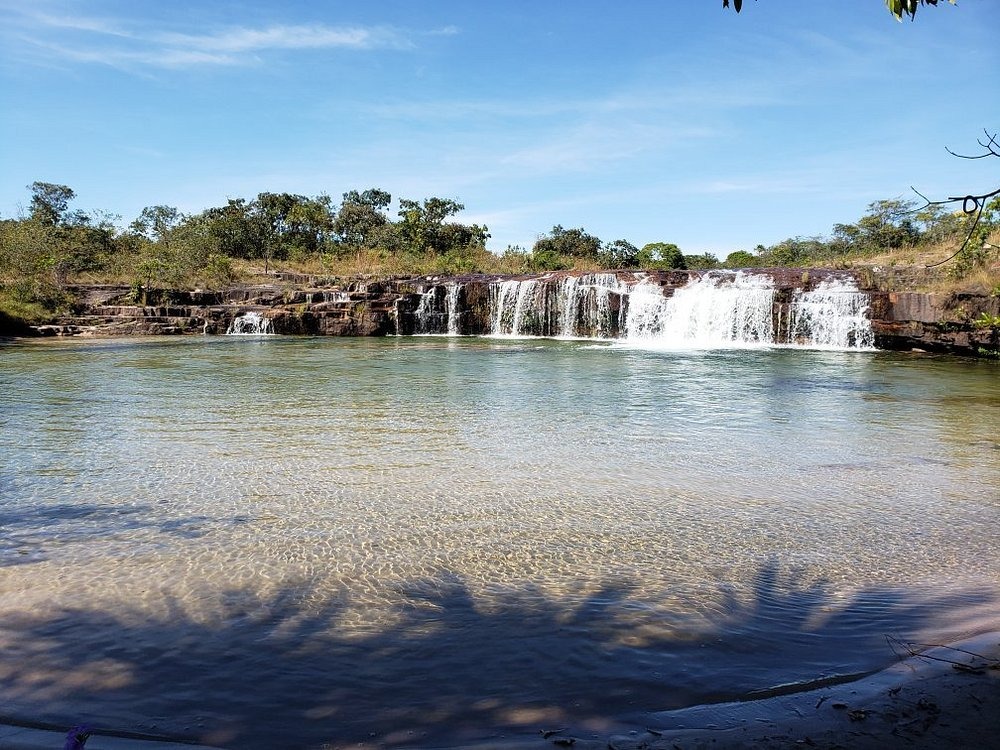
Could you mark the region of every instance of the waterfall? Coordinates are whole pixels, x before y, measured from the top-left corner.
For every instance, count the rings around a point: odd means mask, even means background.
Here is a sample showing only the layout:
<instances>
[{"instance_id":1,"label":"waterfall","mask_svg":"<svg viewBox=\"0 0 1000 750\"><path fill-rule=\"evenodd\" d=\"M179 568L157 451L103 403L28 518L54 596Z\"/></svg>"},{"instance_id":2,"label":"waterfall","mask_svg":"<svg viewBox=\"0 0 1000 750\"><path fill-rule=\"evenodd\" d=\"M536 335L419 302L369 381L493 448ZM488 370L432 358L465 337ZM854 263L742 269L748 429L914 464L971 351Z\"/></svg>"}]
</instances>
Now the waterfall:
<instances>
[{"instance_id":1,"label":"waterfall","mask_svg":"<svg viewBox=\"0 0 1000 750\"><path fill-rule=\"evenodd\" d=\"M505 281L491 286L491 299L493 303L491 334L495 336L522 336L531 335L542 336L547 335L545 331L547 288L549 284L537 279L520 281Z\"/></svg>"},{"instance_id":2,"label":"waterfall","mask_svg":"<svg viewBox=\"0 0 1000 750\"><path fill-rule=\"evenodd\" d=\"M676 277L606 273L565 274L551 273L534 278L507 280L476 279L468 282L444 281L427 286L415 301L411 296L407 314L397 301L397 323L403 315L412 315L412 332L425 335L490 335L496 337L538 337L622 340L640 346L691 348L709 348L788 345L818 348L873 349L874 338L868 318L869 299L850 278L837 278L830 274L811 291L793 289L799 282L788 283L787 276L741 271L713 271L691 275L685 286L676 287Z\"/></svg>"},{"instance_id":3,"label":"waterfall","mask_svg":"<svg viewBox=\"0 0 1000 750\"><path fill-rule=\"evenodd\" d=\"M620 303L615 307L612 300L616 294L619 300L628 293L628 288L612 272L565 277L556 282L547 278L496 282L491 285L492 319L491 334L495 336L533 336L607 338L615 337L624 324L623 307Z\"/></svg>"},{"instance_id":4,"label":"waterfall","mask_svg":"<svg viewBox=\"0 0 1000 750\"><path fill-rule=\"evenodd\" d=\"M273 330L272 321L257 312L251 311L234 318L226 332L226 335L273 335Z\"/></svg>"},{"instance_id":5,"label":"waterfall","mask_svg":"<svg viewBox=\"0 0 1000 750\"><path fill-rule=\"evenodd\" d=\"M461 286L457 281L443 285L434 285L425 290L421 295L415 313L415 333L426 335L437 334L460 335L460 318L461 312L459 303L461 290Z\"/></svg>"},{"instance_id":6,"label":"waterfall","mask_svg":"<svg viewBox=\"0 0 1000 750\"><path fill-rule=\"evenodd\" d=\"M432 286L421 294L415 314L415 334L427 334L440 333L441 320L443 316L443 312L440 308L438 297L438 286Z\"/></svg>"},{"instance_id":7,"label":"waterfall","mask_svg":"<svg viewBox=\"0 0 1000 750\"><path fill-rule=\"evenodd\" d=\"M447 286L446 301L447 333L452 336L459 335L459 299L460 285L456 283L452 283Z\"/></svg>"},{"instance_id":8,"label":"waterfall","mask_svg":"<svg viewBox=\"0 0 1000 750\"><path fill-rule=\"evenodd\" d=\"M859 291L854 280L824 280L812 291L800 291L796 293L790 308L788 339L790 343L802 343L813 347L846 349L874 349L874 337L868 316L869 296Z\"/></svg>"},{"instance_id":9,"label":"waterfall","mask_svg":"<svg viewBox=\"0 0 1000 750\"><path fill-rule=\"evenodd\" d=\"M627 340L674 346L716 347L775 343L775 335L772 317L774 298L774 282L769 276L734 273L709 273L676 290L670 298L664 296L660 287L649 283L642 283L633 288L630 295L625 327Z\"/></svg>"},{"instance_id":10,"label":"waterfall","mask_svg":"<svg viewBox=\"0 0 1000 750\"><path fill-rule=\"evenodd\" d=\"M628 294L628 288L614 273L601 273L563 279L561 290L563 314L561 324L560 335L564 337L580 337L607 338L616 336L623 326L624 320L624 306L619 304L617 312L612 307L613 294L620 299Z\"/></svg>"}]
</instances>

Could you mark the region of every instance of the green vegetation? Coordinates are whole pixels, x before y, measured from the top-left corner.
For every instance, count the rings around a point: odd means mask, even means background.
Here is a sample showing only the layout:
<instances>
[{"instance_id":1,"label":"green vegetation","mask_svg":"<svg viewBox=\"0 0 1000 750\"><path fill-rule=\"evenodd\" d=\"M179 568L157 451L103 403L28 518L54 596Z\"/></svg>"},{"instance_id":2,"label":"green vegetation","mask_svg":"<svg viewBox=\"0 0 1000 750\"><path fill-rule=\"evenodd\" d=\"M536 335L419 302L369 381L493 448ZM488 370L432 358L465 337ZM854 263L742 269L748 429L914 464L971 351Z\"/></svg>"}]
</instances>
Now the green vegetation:
<instances>
[{"instance_id":1,"label":"green vegetation","mask_svg":"<svg viewBox=\"0 0 1000 750\"><path fill-rule=\"evenodd\" d=\"M649 270L821 266L926 265L948 259L943 268L956 281L975 279L975 285L1000 289L997 266L1000 237L1000 197L994 197L975 215L897 199L875 201L855 223L835 225L829 237L793 237L772 245L730 252L723 262L710 253L686 254L674 243L652 242L639 248L624 238L605 243L582 228L553 227L528 250L514 246L499 254L487 250L488 227L454 221L464 205L448 198L400 199L396 219L389 214L393 196L379 188L345 192L339 206L327 195L313 196L264 192L252 200L232 199L191 216L165 205L151 205L123 229L112 215L74 210L75 191L64 185L36 181L28 187L31 197L27 215L0 221L0 312L13 319L40 323L73 303L66 288L73 283L117 283L131 285L135 302L145 302L156 289L219 287L272 274L277 271L329 276L394 276L432 274L498 273L517 274L562 269L592 270L629 268Z\"/></svg>"},{"instance_id":2,"label":"green vegetation","mask_svg":"<svg viewBox=\"0 0 1000 750\"><path fill-rule=\"evenodd\" d=\"M1000 316L996 315L991 315L984 312L976 319L973 322L974 327L981 329L1000 329Z\"/></svg>"}]
</instances>

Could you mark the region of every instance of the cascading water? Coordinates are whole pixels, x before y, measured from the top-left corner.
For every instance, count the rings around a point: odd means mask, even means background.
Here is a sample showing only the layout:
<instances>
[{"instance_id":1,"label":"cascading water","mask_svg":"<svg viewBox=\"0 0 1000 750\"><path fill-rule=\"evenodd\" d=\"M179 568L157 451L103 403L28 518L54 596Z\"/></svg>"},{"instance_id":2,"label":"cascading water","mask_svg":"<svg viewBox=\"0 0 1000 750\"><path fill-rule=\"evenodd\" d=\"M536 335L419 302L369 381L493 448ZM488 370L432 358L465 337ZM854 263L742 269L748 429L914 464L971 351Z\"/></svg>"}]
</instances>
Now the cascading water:
<instances>
[{"instance_id":1,"label":"cascading water","mask_svg":"<svg viewBox=\"0 0 1000 750\"><path fill-rule=\"evenodd\" d=\"M620 298L628 293L628 287L612 273L567 276L556 282L548 279L494 282L491 286L492 316L491 334L495 336L535 336L608 338L616 335L623 325L623 305L612 305L613 296Z\"/></svg>"},{"instance_id":2,"label":"cascading water","mask_svg":"<svg viewBox=\"0 0 1000 750\"><path fill-rule=\"evenodd\" d=\"M623 340L641 346L696 348L790 345L821 348L873 349L874 339L868 317L868 296L859 290L852 279L826 279L811 291L790 292L785 286L779 293L774 276L764 273L708 271L678 288L664 287L653 278L627 276L629 283L613 272L563 276L551 274L537 278L488 282L489 300L468 291L458 282L432 285L421 294L413 314L415 334L485 333L498 337L521 337L590 338Z\"/></svg>"},{"instance_id":3,"label":"cascading water","mask_svg":"<svg viewBox=\"0 0 1000 750\"><path fill-rule=\"evenodd\" d=\"M422 292L415 314L415 334L424 334L440 333L443 312L440 308L437 291L438 287L432 287Z\"/></svg>"},{"instance_id":4,"label":"cascading water","mask_svg":"<svg viewBox=\"0 0 1000 750\"><path fill-rule=\"evenodd\" d=\"M545 293L549 285L541 280L533 280L499 282L491 287L491 298L493 302L493 310L491 332L493 336L503 336L546 335L544 323L548 316L546 306L547 297Z\"/></svg>"},{"instance_id":5,"label":"cascading water","mask_svg":"<svg viewBox=\"0 0 1000 750\"><path fill-rule=\"evenodd\" d=\"M415 320L415 333L427 335L436 334L460 335L460 308L459 303L461 288L460 284L454 282L443 286L437 285L429 287L422 293L414 314Z\"/></svg>"},{"instance_id":6,"label":"cascading water","mask_svg":"<svg viewBox=\"0 0 1000 750\"><path fill-rule=\"evenodd\" d=\"M271 320L265 317L258 312L250 311L234 318L227 330L225 335L273 335L273 325Z\"/></svg>"},{"instance_id":7,"label":"cascading water","mask_svg":"<svg viewBox=\"0 0 1000 750\"><path fill-rule=\"evenodd\" d=\"M604 338L614 336L622 329L624 321L624 305L619 304L622 297L628 294L628 287L613 273L602 273L566 278L562 283L563 314L560 335L564 337L573 337L582 336ZM619 301L616 311L612 305L612 299L615 294Z\"/></svg>"},{"instance_id":8,"label":"cascading water","mask_svg":"<svg viewBox=\"0 0 1000 750\"><path fill-rule=\"evenodd\" d=\"M663 296L661 287L651 284L640 284L632 289L629 299L625 338L630 341L652 343L671 346L715 347L775 343L775 336L772 315L774 296L774 282L768 276L738 273L709 273L679 289L669 298Z\"/></svg>"},{"instance_id":9,"label":"cascading water","mask_svg":"<svg viewBox=\"0 0 1000 750\"><path fill-rule=\"evenodd\" d=\"M869 305L868 295L860 292L853 280L832 279L823 281L813 291L797 292L791 304L788 339L790 343L803 343L812 347L846 349L874 349L874 336L868 315Z\"/></svg>"},{"instance_id":10,"label":"cascading water","mask_svg":"<svg viewBox=\"0 0 1000 750\"><path fill-rule=\"evenodd\" d=\"M446 296L447 333L452 336L459 335L460 331L459 326L459 299L460 285L456 283L448 284Z\"/></svg>"}]
</instances>

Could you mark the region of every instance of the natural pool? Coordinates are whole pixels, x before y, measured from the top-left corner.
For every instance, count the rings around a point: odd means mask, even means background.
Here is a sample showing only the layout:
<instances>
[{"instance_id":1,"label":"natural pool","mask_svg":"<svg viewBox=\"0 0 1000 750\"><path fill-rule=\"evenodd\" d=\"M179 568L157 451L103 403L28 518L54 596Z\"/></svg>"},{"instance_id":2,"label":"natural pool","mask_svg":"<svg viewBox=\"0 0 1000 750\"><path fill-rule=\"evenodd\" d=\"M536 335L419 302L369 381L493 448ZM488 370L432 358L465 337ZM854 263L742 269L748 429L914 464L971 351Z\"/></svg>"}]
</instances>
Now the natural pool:
<instances>
[{"instance_id":1,"label":"natural pool","mask_svg":"<svg viewBox=\"0 0 1000 750\"><path fill-rule=\"evenodd\" d=\"M652 351L596 342L444 338L378 339L194 337L91 341L26 341L0 345L0 703L7 718L58 723L78 722L244 748L449 744L560 725L591 734L642 721L649 711L735 698L780 685L853 675L882 667L894 659L885 636L941 641L1000 625L1000 366L996 363L888 353L757 349Z\"/></svg>"}]
</instances>

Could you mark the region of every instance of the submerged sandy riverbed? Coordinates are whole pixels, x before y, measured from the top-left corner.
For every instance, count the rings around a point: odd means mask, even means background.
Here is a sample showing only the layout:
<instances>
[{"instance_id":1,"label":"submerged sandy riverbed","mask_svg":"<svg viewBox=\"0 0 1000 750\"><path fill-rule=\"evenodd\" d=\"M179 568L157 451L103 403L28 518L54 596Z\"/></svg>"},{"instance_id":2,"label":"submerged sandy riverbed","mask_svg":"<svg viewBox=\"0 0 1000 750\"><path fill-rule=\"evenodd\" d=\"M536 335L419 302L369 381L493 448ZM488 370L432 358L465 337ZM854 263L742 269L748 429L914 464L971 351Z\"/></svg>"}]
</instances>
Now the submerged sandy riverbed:
<instances>
[{"instance_id":1,"label":"submerged sandy riverbed","mask_svg":"<svg viewBox=\"0 0 1000 750\"><path fill-rule=\"evenodd\" d=\"M995 364L870 352L744 351L647 351L581 342L421 339L364 341L274 337L21 343L4 348L0 366L0 484L0 697L11 717L68 724L82 716L118 728L240 748L463 745L555 727L607 735L648 723L662 711L737 700L786 684L851 679L894 662L885 635L916 641L946 641L997 628L1000 518Z\"/></svg>"}]
</instances>

